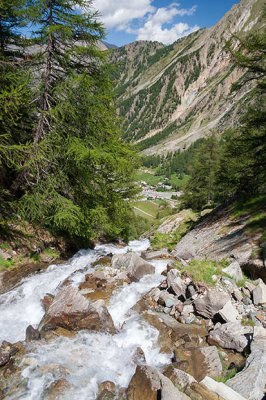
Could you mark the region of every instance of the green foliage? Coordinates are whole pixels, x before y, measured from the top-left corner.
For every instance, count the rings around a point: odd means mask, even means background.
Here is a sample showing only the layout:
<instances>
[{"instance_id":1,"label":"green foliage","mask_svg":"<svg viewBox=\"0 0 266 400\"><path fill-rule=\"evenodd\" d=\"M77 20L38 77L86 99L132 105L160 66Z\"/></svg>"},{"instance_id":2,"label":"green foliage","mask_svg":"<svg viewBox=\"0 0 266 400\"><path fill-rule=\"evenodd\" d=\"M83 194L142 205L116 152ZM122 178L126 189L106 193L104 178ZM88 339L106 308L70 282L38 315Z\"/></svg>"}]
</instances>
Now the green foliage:
<instances>
[{"instance_id":1,"label":"green foliage","mask_svg":"<svg viewBox=\"0 0 266 400\"><path fill-rule=\"evenodd\" d=\"M250 318L242 318L241 323L242 325L247 326L256 326L255 322Z\"/></svg>"},{"instance_id":2,"label":"green foliage","mask_svg":"<svg viewBox=\"0 0 266 400\"><path fill-rule=\"evenodd\" d=\"M212 279L215 274L216 276L223 275L222 269L226 265L222 262L217 262L210 260L199 260L195 259L190 262L188 267L184 268L184 272L185 271L191 276L194 281L199 282L205 283L210 286L214 286L216 282Z\"/></svg>"},{"instance_id":3,"label":"green foliage","mask_svg":"<svg viewBox=\"0 0 266 400\"><path fill-rule=\"evenodd\" d=\"M35 44L35 53L28 57L27 63L23 63L23 46L20 65L13 54L1 52L0 65L1 70L0 111L1 134L0 141L0 177L1 185L0 202L2 207L2 198L9 201L8 207L22 218L49 228L52 232L65 235L84 245L93 237L101 235L112 239L121 236L127 239L131 233L128 224L130 213L129 199L136 194L136 190L133 184L134 171L138 163L135 151L121 140L114 102L110 68L105 66L104 53L96 49L97 40L103 38L104 32L103 27L96 20L98 14L88 12L88 4L81 0L68 1L64 0L39 0L27 2L21 14L20 9L21 1L14 0L17 22L13 24L12 16L7 16L10 20L4 44L21 37L14 30L27 22L36 29L29 44ZM86 12L78 12L76 7L86 10ZM0 41L4 37L0 26ZM8 58L8 63L1 62L4 57ZM25 68L30 65L30 74ZM10 48L6 45L0 48L6 49Z\"/></svg>"},{"instance_id":4,"label":"green foliage","mask_svg":"<svg viewBox=\"0 0 266 400\"><path fill-rule=\"evenodd\" d=\"M184 194L182 197L182 202L184 207L191 207L196 210L200 210L207 205L212 205L215 198L214 184L216 175L218 154L218 141L216 135L212 134L198 149L191 165L190 179L184 189Z\"/></svg>"},{"instance_id":5,"label":"green foliage","mask_svg":"<svg viewBox=\"0 0 266 400\"><path fill-rule=\"evenodd\" d=\"M3 270L7 269L12 268L12 267L14 264L15 263L14 260L10 259L6 260L1 256L0 257L0 271L1 269Z\"/></svg>"}]
</instances>

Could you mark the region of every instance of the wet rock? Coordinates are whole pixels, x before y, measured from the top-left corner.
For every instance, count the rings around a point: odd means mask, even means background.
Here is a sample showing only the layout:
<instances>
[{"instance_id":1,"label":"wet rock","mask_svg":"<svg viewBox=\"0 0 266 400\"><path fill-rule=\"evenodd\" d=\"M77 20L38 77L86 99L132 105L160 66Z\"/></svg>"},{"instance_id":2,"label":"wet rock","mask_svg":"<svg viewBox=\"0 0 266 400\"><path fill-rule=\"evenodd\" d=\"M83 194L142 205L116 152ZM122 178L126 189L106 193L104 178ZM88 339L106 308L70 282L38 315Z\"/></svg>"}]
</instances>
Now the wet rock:
<instances>
[{"instance_id":1,"label":"wet rock","mask_svg":"<svg viewBox=\"0 0 266 400\"><path fill-rule=\"evenodd\" d=\"M235 321L239 318L239 314L235 307L233 305L231 301L229 300L219 312L220 317L226 322L237 322Z\"/></svg>"},{"instance_id":2,"label":"wet rock","mask_svg":"<svg viewBox=\"0 0 266 400\"><path fill-rule=\"evenodd\" d=\"M217 394L217 395L221 396L222 399L227 400L246 400L245 398L238 393L233 390L226 385L220 382L218 382L209 377L205 377L200 383L202 384L210 390Z\"/></svg>"},{"instance_id":3,"label":"wet rock","mask_svg":"<svg viewBox=\"0 0 266 400\"><path fill-rule=\"evenodd\" d=\"M26 329L26 339L25 337L26 342L30 342L35 340L39 340L40 338L40 332L36 329L31 326L33 325L29 325Z\"/></svg>"},{"instance_id":4,"label":"wet rock","mask_svg":"<svg viewBox=\"0 0 266 400\"><path fill-rule=\"evenodd\" d=\"M63 399L66 393L67 392L71 389L71 385L70 384L66 379L62 378L52 383L49 389L48 394L48 400L59 400Z\"/></svg>"},{"instance_id":5,"label":"wet rock","mask_svg":"<svg viewBox=\"0 0 266 400\"><path fill-rule=\"evenodd\" d=\"M1 367L8 363L11 357L17 353L19 349L15 346L17 345L12 345L12 344L6 341L2 341L4 342L0 342L0 367Z\"/></svg>"},{"instance_id":6,"label":"wet rock","mask_svg":"<svg viewBox=\"0 0 266 400\"><path fill-rule=\"evenodd\" d=\"M228 267L224 268L223 267L223 272L224 272L232 277L234 280L239 281L243 279L243 274L239 263L237 262L239 261L233 261Z\"/></svg>"},{"instance_id":7,"label":"wet rock","mask_svg":"<svg viewBox=\"0 0 266 400\"><path fill-rule=\"evenodd\" d=\"M138 364L142 364L146 363L145 353L144 352L141 347L137 347L137 348L132 358L135 363Z\"/></svg>"},{"instance_id":8,"label":"wet rock","mask_svg":"<svg viewBox=\"0 0 266 400\"><path fill-rule=\"evenodd\" d=\"M163 375L156 369L148 366L137 366L136 371L130 382L127 393L127 400L157 400L158 398L162 400L173 400L188 399L188 397L179 391L167 377Z\"/></svg>"},{"instance_id":9,"label":"wet rock","mask_svg":"<svg viewBox=\"0 0 266 400\"><path fill-rule=\"evenodd\" d=\"M114 393L115 391L115 383L111 381L106 381L102 382L99 386L99 393L100 393L105 390L110 391L108 392Z\"/></svg>"},{"instance_id":10,"label":"wet rock","mask_svg":"<svg viewBox=\"0 0 266 400\"><path fill-rule=\"evenodd\" d=\"M251 335L253 332L253 328L248 326L244 326L239 322L230 322L223 324L216 324L214 330L211 331L208 339L208 343L221 346L222 348L231 349L235 350L239 352L243 352L247 347L251 339Z\"/></svg>"},{"instance_id":11,"label":"wet rock","mask_svg":"<svg viewBox=\"0 0 266 400\"><path fill-rule=\"evenodd\" d=\"M167 275L167 285L174 293L177 297L178 297L182 296L185 300L186 286L183 280L181 279L179 270L174 269L172 270L170 270Z\"/></svg>"},{"instance_id":12,"label":"wet rock","mask_svg":"<svg viewBox=\"0 0 266 400\"><path fill-rule=\"evenodd\" d=\"M196 381L193 376L180 369L176 368L172 365L169 365L164 369L163 374L171 380L174 385L181 388L182 389L184 389L192 383Z\"/></svg>"},{"instance_id":13,"label":"wet rock","mask_svg":"<svg viewBox=\"0 0 266 400\"><path fill-rule=\"evenodd\" d=\"M154 274L155 270L154 266L143 259L135 253L128 253L124 254L118 254L113 256L112 259L111 266L118 269L125 268L131 281L138 281L144 276L148 274Z\"/></svg>"},{"instance_id":14,"label":"wet rock","mask_svg":"<svg viewBox=\"0 0 266 400\"><path fill-rule=\"evenodd\" d=\"M105 389L98 395L96 400L113 400L115 397L114 393L106 389Z\"/></svg>"},{"instance_id":15,"label":"wet rock","mask_svg":"<svg viewBox=\"0 0 266 400\"><path fill-rule=\"evenodd\" d=\"M58 379L61 375L61 377L64 376L71 374L72 371L66 367L60 364L56 363L52 363L50 364L46 364L43 366L42 366L41 370L40 370L42 374L52 374L54 378Z\"/></svg>"},{"instance_id":16,"label":"wet rock","mask_svg":"<svg viewBox=\"0 0 266 400\"><path fill-rule=\"evenodd\" d=\"M251 344L251 353L247 359L245 368L231 379L226 382L226 385L233 389L237 392L241 394L244 398L251 399L262 399L266 382L266 330L261 327L254 327L254 331L253 340Z\"/></svg>"},{"instance_id":17,"label":"wet rock","mask_svg":"<svg viewBox=\"0 0 266 400\"><path fill-rule=\"evenodd\" d=\"M54 296L50 294L46 294L42 300L41 302L43 307L44 307L44 310L47 311L47 310L51 304L54 298Z\"/></svg>"},{"instance_id":18,"label":"wet rock","mask_svg":"<svg viewBox=\"0 0 266 400\"><path fill-rule=\"evenodd\" d=\"M266 286L262 280L260 278L259 281L258 285L254 288L252 292L253 296L253 301L255 305L262 305L266 304Z\"/></svg>"},{"instance_id":19,"label":"wet rock","mask_svg":"<svg viewBox=\"0 0 266 400\"><path fill-rule=\"evenodd\" d=\"M39 325L39 331L47 331L56 329L57 327L61 327L65 329L77 331L77 330L86 329L93 331L102 331L112 333L116 332L112 319L103 301L99 299L96 303L91 303L83 296L79 293L77 289L71 286L67 286L60 291L56 296L45 314Z\"/></svg>"},{"instance_id":20,"label":"wet rock","mask_svg":"<svg viewBox=\"0 0 266 400\"><path fill-rule=\"evenodd\" d=\"M229 295L223 292L216 289L210 289L204 294L195 299L194 304L195 309L198 314L206 318L213 318L224 306L230 299Z\"/></svg>"}]
</instances>

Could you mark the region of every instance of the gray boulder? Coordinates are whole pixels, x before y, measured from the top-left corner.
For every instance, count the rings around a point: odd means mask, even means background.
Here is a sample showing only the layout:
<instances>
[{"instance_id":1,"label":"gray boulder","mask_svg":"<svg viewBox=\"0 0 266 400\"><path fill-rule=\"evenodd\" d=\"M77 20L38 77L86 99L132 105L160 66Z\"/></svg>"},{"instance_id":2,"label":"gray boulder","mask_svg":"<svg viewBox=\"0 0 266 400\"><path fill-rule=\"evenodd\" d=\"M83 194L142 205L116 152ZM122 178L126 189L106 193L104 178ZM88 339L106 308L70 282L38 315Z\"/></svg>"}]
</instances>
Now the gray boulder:
<instances>
[{"instance_id":1,"label":"gray boulder","mask_svg":"<svg viewBox=\"0 0 266 400\"><path fill-rule=\"evenodd\" d=\"M79 330L85 329L93 331L102 331L112 333L116 332L112 319L105 305L103 300L99 300L91 304L83 295L81 295L77 289L71 286L67 286L60 291L55 297L52 302L41 321L38 327L39 331L44 331L53 330L60 327L70 330L78 331Z\"/></svg>"},{"instance_id":2,"label":"gray boulder","mask_svg":"<svg viewBox=\"0 0 266 400\"><path fill-rule=\"evenodd\" d=\"M186 286L183 280L181 279L179 270L173 269L169 271L167 275L167 282L168 288L171 288L177 297L183 296L184 298L185 296L186 290Z\"/></svg>"},{"instance_id":3,"label":"gray boulder","mask_svg":"<svg viewBox=\"0 0 266 400\"><path fill-rule=\"evenodd\" d=\"M227 267L223 269L223 273L224 272L229 275L234 279L237 281L239 281L243 279L243 274L239 263L237 262L239 261L234 261Z\"/></svg>"},{"instance_id":4,"label":"gray boulder","mask_svg":"<svg viewBox=\"0 0 266 400\"><path fill-rule=\"evenodd\" d=\"M262 280L260 278L258 284L252 292L253 296L253 303L256 305L261 305L266 304L266 286Z\"/></svg>"},{"instance_id":5,"label":"gray boulder","mask_svg":"<svg viewBox=\"0 0 266 400\"><path fill-rule=\"evenodd\" d=\"M254 327L254 333L253 340L251 344L251 353L247 359L245 368L231 379L226 382L228 386L243 396L248 399L256 400L260 400L263 398L266 381L266 330L261 327Z\"/></svg>"},{"instance_id":6,"label":"gray boulder","mask_svg":"<svg viewBox=\"0 0 266 400\"><path fill-rule=\"evenodd\" d=\"M237 310L233 305L231 301L229 300L219 312L219 314L225 322L236 322L239 317L239 314Z\"/></svg>"},{"instance_id":7,"label":"gray boulder","mask_svg":"<svg viewBox=\"0 0 266 400\"><path fill-rule=\"evenodd\" d=\"M159 250L153 251L147 251L142 254L142 255L146 260L159 259L165 259L169 258L170 255L167 249L164 248Z\"/></svg>"},{"instance_id":8,"label":"gray boulder","mask_svg":"<svg viewBox=\"0 0 266 400\"><path fill-rule=\"evenodd\" d=\"M216 324L214 330L211 331L207 341L212 344L221 346L223 348L235 350L239 352L243 352L248 345L251 338L251 334L253 333L253 328L248 326L244 326L239 322L230 322L223 324Z\"/></svg>"},{"instance_id":9,"label":"gray boulder","mask_svg":"<svg viewBox=\"0 0 266 400\"><path fill-rule=\"evenodd\" d=\"M129 277L131 281L138 281L144 276L148 274L152 274L156 271L153 265L146 261L135 253L127 253L125 254L117 254L112 257L111 266L118 269L125 268Z\"/></svg>"},{"instance_id":10,"label":"gray boulder","mask_svg":"<svg viewBox=\"0 0 266 400\"><path fill-rule=\"evenodd\" d=\"M210 289L204 294L195 299L194 304L196 312L200 315L206 318L213 318L215 314L217 314L224 306L230 299L229 295L216 289Z\"/></svg>"},{"instance_id":11,"label":"gray boulder","mask_svg":"<svg viewBox=\"0 0 266 400\"><path fill-rule=\"evenodd\" d=\"M221 399L226 400L247 400L244 397L230 388L223 383L222 382L218 382L209 377L206 376L200 383L202 384L211 391L217 394Z\"/></svg>"},{"instance_id":12,"label":"gray boulder","mask_svg":"<svg viewBox=\"0 0 266 400\"><path fill-rule=\"evenodd\" d=\"M173 384L170 379L163 375L156 369L146 365L137 366L136 371L131 380L127 392L127 400L154 400L159 398L162 400L189 400L189 397L179 391Z\"/></svg>"}]
</instances>

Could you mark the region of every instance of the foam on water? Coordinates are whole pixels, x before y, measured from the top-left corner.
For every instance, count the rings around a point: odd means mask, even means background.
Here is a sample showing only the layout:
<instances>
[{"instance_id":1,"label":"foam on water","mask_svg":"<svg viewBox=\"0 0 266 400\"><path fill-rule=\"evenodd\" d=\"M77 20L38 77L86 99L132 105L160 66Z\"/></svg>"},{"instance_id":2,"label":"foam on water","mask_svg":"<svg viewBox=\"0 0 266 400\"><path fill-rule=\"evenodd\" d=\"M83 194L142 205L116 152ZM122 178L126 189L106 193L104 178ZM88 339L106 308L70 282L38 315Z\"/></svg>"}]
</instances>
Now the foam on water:
<instances>
[{"instance_id":1,"label":"foam on water","mask_svg":"<svg viewBox=\"0 0 266 400\"><path fill-rule=\"evenodd\" d=\"M50 343L45 344L33 343L32 352L29 356L35 359L35 365L25 368L22 373L22 379L27 377L28 383L26 391L19 394L19 398L29 400L46 398L46 390L54 380L59 379L64 376L63 369L69 370L66 378L71 384L73 389L65 395L65 399L78 400L93 400L97 398L98 384L107 380L113 381L120 387L127 387L136 367L133 355L140 346L144 352L148 365L160 367L169 361L169 356L160 353L157 343L159 332L154 328L144 321L142 317L131 309L141 297L145 293L160 283L163 279L161 273L167 264L166 260L156 260L152 263L155 267L155 274L143 277L140 281L123 287L110 298L109 311L119 332L114 335L82 331L78 333L74 339L70 339L61 337ZM50 266L46 271L23 280L19 286L7 294L0 296L0 338L13 342L24 338L27 325L38 323L42 317L43 312L40 301L47 292L55 294L59 284L67 278L71 280L72 284L76 285L84 279L84 272L91 271L91 263L101 256L108 253L124 253L131 250L139 253L149 247L149 240L132 241L128 246L123 248L112 245L99 245L93 250L79 252L66 264L58 266ZM62 369L57 369L56 376L50 371L44 371L43 367L52 364L60 364ZM14 399L18 398L16 392ZM12 395L9 399L13 399Z\"/></svg>"}]
</instances>

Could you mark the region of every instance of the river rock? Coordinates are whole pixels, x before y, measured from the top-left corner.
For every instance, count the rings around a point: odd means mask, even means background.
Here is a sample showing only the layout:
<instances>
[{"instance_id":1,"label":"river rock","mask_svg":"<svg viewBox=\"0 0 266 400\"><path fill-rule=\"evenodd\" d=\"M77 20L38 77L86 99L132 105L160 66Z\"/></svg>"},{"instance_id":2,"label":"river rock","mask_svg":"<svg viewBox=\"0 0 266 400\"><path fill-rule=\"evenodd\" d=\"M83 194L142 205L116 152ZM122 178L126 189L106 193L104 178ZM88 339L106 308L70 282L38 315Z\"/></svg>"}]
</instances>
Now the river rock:
<instances>
[{"instance_id":1,"label":"river rock","mask_svg":"<svg viewBox=\"0 0 266 400\"><path fill-rule=\"evenodd\" d=\"M238 317L239 317L239 314L235 307L233 305L231 301L229 300L219 312L219 314L224 321L227 322L236 322Z\"/></svg>"},{"instance_id":2,"label":"river rock","mask_svg":"<svg viewBox=\"0 0 266 400\"><path fill-rule=\"evenodd\" d=\"M251 334L253 333L253 328L248 326L244 326L239 322L230 322L223 324L216 324L214 330L211 331L207 341L211 344L222 346L222 348L231 349L235 350L239 352L243 352L248 345L251 338Z\"/></svg>"},{"instance_id":3,"label":"river rock","mask_svg":"<svg viewBox=\"0 0 266 400\"><path fill-rule=\"evenodd\" d=\"M17 353L19 351L18 347L15 346L17 345L12 345L12 344L6 341L2 341L1 343L0 341L0 367L1 367L8 363L11 357Z\"/></svg>"},{"instance_id":4,"label":"river rock","mask_svg":"<svg viewBox=\"0 0 266 400\"><path fill-rule=\"evenodd\" d=\"M96 400L113 400L115 398L115 394L112 392L106 389L105 389L98 395Z\"/></svg>"},{"instance_id":5,"label":"river rock","mask_svg":"<svg viewBox=\"0 0 266 400\"><path fill-rule=\"evenodd\" d=\"M56 296L45 314L39 325L39 331L55 330L58 326L66 329L75 331L83 329L87 329L93 331L102 331L112 333L116 332L112 319L103 301L101 300L91 303L83 296L79 293L77 289L71 286L67 286L60 291Z\"/></svg>"},{"instance_id":6,"label":"river rock","mask_svg":"<svg viewBox=\"0 0 266 400\"><path fill-rule=\"evenodd\" d=\"M194 382L196 382L196 381L193 376L180 369L176 368L172 365L170 365L163 371L164 375L170 379L174 385L183 389L190 385Z\"/></svg>"},{"instance_id":7,"label":"river rock","mask_svg":"<svg viewBox=\"0 0 266 400\"><path fill-rule=\"evenodd\" d=\"M186 286L183 280L181 279L179 270L173 269L169 271L167 275L167 284L168 288L171 288L175 295L178 297L183 296L181 297L185 298L186 288Z\"/></svg>"},{"instance_id":8,"label":"river rock","mask_svg":"<svg viewBox=\"0 0 266 400\"><path fill-rule=\"evenodd\" d=\"M254 331L253 340L251 344L251 353L247 359L245 368L231 379L226 382L227 385L234 390L239 393L247 399L259 400L263 398L266 381L266 330L262 327L254 327Z\"/></svg>"},{"instance_id":9,"label":"river rock","mask_svg":"<svg viewBox=\"0 0 266 400\"><path fill-rule=\"evenodd\" d=\"M40 334L38 330L32 327L32 325L29 325L26 329L26 342L30 342L34 340L39 340L40 338Z\"/></svg>"},{"instance_id":10,"label":"river rock","mask_svg":"<svg viewBox=\"0 0 266 400\"><path fill-rule=\"evenodd\" d=\"M200 383L218 395L224 400L246 400L245 398L223 383L219 382L216 381L211 378L206 376Z\"/></svg>"},{"instance_id":11,"label":"river rock","mask_svg":"<svg viewBox=\"0 0 266 400\"><path fill-rule=\"evenodd\" d=\"M224 272L232 277L234 280L239 281L243 279L243 274L239 263L237 262L239 261L233 261L228 267L224 268L223 267L223 272Z\"/></svg>"},{"instance_id":12,"label":"river rock","mask_svg":"<svg viewBox=\"0 0 266 400\"><path fill-rule=\"evenodd\" d=\"M198 314L206 318L213 318L215 314L217 314L224 306L230 299L229 295L223 292L216 289L209 289L205 294L201 295L197 298L195 299L194 304L195 309Z\"/></svg>"},{"instance_id":13,"label":"river rock","mask_svg":"<svg viewBox=\"0 0 266 400\"><path fill-rule=\"evenodd\" d=\"M259 281L258 285L256 286L252 292L253 296L253 301L255 305L262 305L266 304L266 286L262 280L261 279L257 280Z\"/></svg>"},{"instance_id":14,"label":"river rock","mask_svg":"<svg viewBox=\"0 0 266 400\"><path fill-rule=\"evenodd\" d=\"M111 266L118 269L125 268L131 281L138 281L144 276L148 274L152 274L156 271L153 265L146 261L135 253L127 253L125 254L117 254L112 257Z\"/></svg>"},{"instance_id":15,"label":"river rock","mask_svg":"<svg viewBox=\"0 0 266 400\"><path fill-rule=\"evenodd\" d=\"M172 294L171 294L165 290L161 291L160 292L160 293L158 301L159 304L170 308L179 303L178 299Z\"/></svg>"},{"instance_id":16,"label":"river rock","mask_svg":"<svg viewBox=\"0 0 266 400\"><path fill-rule=\"evenodd\" d=\"M66 379L62 378L52 383L49 389L48 396L48 400L60 400L64 398L65 398L66 391L67 392L71 389L71 385Z\"/></svg>"},{"instance_id":17,"label":"river rock","mask_svg":"<svg viewBox=\"0 0 266 400\"><path fill-rule=\"evenodd\" d=\"M167 377L163 375L156 369L149 366L137 366L136 371L130 382L127 393L127 400L155 400L159 399L164 400L182 400L189 399L185 394L181 393Z\"/></svg>"}]
</instances>

